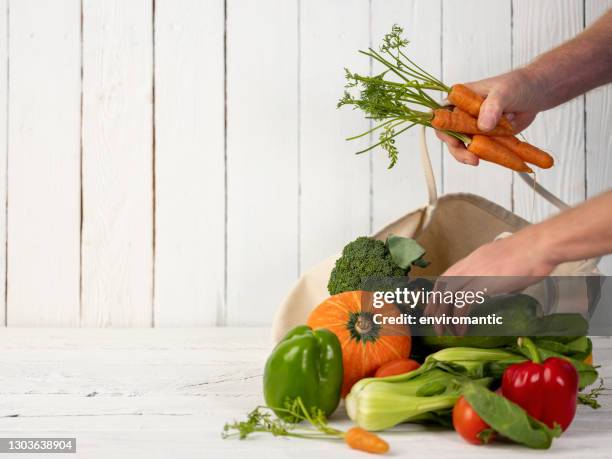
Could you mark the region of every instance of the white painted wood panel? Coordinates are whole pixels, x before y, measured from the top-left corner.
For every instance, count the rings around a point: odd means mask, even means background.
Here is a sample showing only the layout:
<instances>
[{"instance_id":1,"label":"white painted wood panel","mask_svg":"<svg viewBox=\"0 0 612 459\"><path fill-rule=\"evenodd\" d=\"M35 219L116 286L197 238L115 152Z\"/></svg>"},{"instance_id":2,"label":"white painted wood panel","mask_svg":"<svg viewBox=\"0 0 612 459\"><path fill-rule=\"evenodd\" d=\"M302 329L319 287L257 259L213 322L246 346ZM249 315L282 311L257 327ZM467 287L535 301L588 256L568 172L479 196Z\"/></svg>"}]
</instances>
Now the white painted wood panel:
<instances>
[{"instance_id":1,"label":"white painted wood panel","mask_svg":"<svg viewBox=\"0 0 612 459\"><path fill-rule=\"evenodd\" d=\"M370 38L370 25L369 4L368 0L304 0L300 5L300 269L305 270L327 257L339 252L344 245L358 236L367 235L371 230L371 175L370 158L366 153L355 157L354 153L368 145L368 138L347 142L345 138L367 130L369 124L361 112L346 107L338 111L335 106L343 93L345 83L344 66L358 73L369 73L369 59L358 53L358 49L368 49Z\"/></svg>"},{"instance_id":2,"label":"white painted wood panel","mask_svg":"<svg viewBox=\"0 0 612 459\"><path fill-rule=\"evenodd\" d=\"M385 152L378 150L358 157L353 154L374 139L346 142L344 138L369 128L361 112L335 109L345 83L343 66L368 74L371 63L356 50L378 45L393 23L403 25L415 60L449 84L486 77L520 65L579 32L612 5L611 0L501 0L495 1L401 0L57 0L0 0L0 327L6 319L9 325L162 326L266 324L297 276L350 241L425 203L426 193L417 147L417 130L399 137L400 161L390 172ZM573 205L612 186L612 90L607 86L541 115L525 134L528 140L551 151L558 160L555 169L538 172L538 181ZM430 144L440 192L474 191L531 219L532 191L508 171L485 162L477 169L456 163L430 132ZM555 210L537 199L534 217L538 221ZM612 275L612 260L604 259L601 269ZM479 27L465 28L467 22L479 22ZM8 301L5 319L5 279Z\"/></svg>"},{"instance_id":3,"label":"white painted wood panel","mask_svg":"<svg viewBox=\"0 0 612 459\"><path fill-rule=\"evenodd\" d=\"M373 193L372 212L373 230L379 228L404 214L424 205L428 200L426 184L423 176L419 150L418 128L414 128L397 137L396 145L400 152L399 162L389 171L388 167L389 162L385 152L378 149L372 152L373 171L372 186ZM373 48L377 49L384 35L389 32L394 23L403 27L405 35L410 41L408 55L422 67L439 78L441 70L441 47L439 46L441 33L441 0L417 0L373 0L371 9L372 41ZM428 143L439 191L442 180L440 144L432 130L428 130ZM380 71L380 67L373 65L374 74Z\"/></svg>"},{"instance_id":4,"label":"white painted wood panel","mask_svg":"<svg viewBox=\"0 0 612 459\"><path fill-rule=\"evenodd\" d=\"M297 275L298 213L297 118L298 56L297 33L297 2L284 0L229 0L227 6L227 299L226 323L234 325L269 323L278 304Z\"/></svg>"},{"instance_id":5,"label":"white painted wood panel","mask_svg":"<svg viewBox=\"0 0 612 459\"><path fill-rule=\"evenodd\" d=\"M104 1L86 0L83 4L83 210L82 275L82 324L86 326L149 326L152 322L153 220L152 101L152 35L153 16L151 0Z\"/></svg>"},{"instance_id":6,"label":"white painted wood panel","mask_svg":"<svg viewBox=\"0 0 612 459\"><path fill-rule=\"evenodd\" d=\"M7 275L8 293L8 326L43 325L73 326L78 324L79 314L80 146L80 2L76 0L49 2L42 0L24 0L10 3L9 53L10 59L9 87L8 178L8 267Z\"/></svg>"},{"instance_id":7,"label":"white painted wood panel","mask_svg":"<svg viewBox=\"0 0 612 459\"><path fill-rule=\"evenodd\" d=\"M538 115L537 119L523 133L529 142L551 153L555 158L555 167L549 170L537 170L537 181L569 204L575 204L585 200L585 181L584 108L583 97L579 97L567 103ZM535 2L526 0L514 0L513 43L514 65L519 66L526 64L538 55L574 36L582 30L583 22L583 0L547 0ZM517 178L514 188L515 212L530 220L539 221L556 212L556 209L542 199L536 199L533 207L533 190Z\"/></svg>"},{"instance_id":8,"label":"white painted wood panel","mask_svg":"<svg viewBox=\"0 0 612 459\"><path fill-rule=\"evenodd\" d=\"M612 86L608 85L589 92L586 96L586 164L587 172L586 179L587 197L591 197L608 189L612 188ZM586 0L585 4L586 24L588 26L604 13L607 9L612 8L612 0ZM600 268L605 275L612 275L612 256L603 257Z\"/></svg>"},{"instance_id":9,"label":"white painted wood panel","mask_svg":"<svg viewBox=\"0 0 612 459\"><path fill-rule=\"evenodd\" d=\"M443 70L442 74L445 84L450 85L460 82L475 81L502 73L511 68L511 0L504 0L492 2L488 0L472 0L459 2L443 0ZM444 193L468 192L480 195L509 209L511 208L512 172L495 164L482 161L478 167L461 164L455 160L445 147L443 156L444 166ZM466 24L478 24L478 27L470 27Z\"/></svg>"},{"instance_id":10,"label":"white painted wood panel","mask_svg":"<svg viewBox=\"0 0 612 459\"><path fill-rule=\"evenodd\" d=\"M225 184L224 145L224 0L157 0L155 6L155 217L155 304L154 317L156 326L176 326L215 325L218 312L224 305Z\"/></svg>"},{"instance_id":11,"label":"white painted wood panel","mask_svg":"<svg viewBox=\"0 0 612 459\"><path fill-rule=\"evenodd\" d=\"M6 212L7 166L8 134L8 65L9 61L8 50L9 43L8 42L9 33L8 26L8 0L0 0L0 327L5 326L6 310L5 283L2 283L2 279L6 279L6 244L1 242L6 242Z\"/></svg>"}]
</instances>

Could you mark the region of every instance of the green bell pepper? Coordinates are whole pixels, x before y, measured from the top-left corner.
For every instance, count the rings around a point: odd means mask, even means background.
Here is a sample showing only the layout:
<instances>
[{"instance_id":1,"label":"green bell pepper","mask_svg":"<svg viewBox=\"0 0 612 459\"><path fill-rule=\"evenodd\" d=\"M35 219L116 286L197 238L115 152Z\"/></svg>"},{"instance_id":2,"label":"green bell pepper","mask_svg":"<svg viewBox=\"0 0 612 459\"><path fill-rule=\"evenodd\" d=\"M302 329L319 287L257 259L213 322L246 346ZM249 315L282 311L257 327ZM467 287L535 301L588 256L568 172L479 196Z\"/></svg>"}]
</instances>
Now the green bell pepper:
<instances>
[{"instance_id":1,"label":"green bell pepper","mask_svg":"<svg viewBox=\"0 0 612 459\"><path fill-rule=\"evenodd\" d=\"M274 349L266 362L264 374L264 397L267 405L273 409L278 416L285 419L289 418L286 413L277 408L284 408L287 400L292 400L299 396L308 409L315 407L323 411L327 417L337 408L339 402L343 376L342 351L339 341L335 334L325 329L312 330L309 326L304 325L293 328Z\"/></svg>"}]
</instances>

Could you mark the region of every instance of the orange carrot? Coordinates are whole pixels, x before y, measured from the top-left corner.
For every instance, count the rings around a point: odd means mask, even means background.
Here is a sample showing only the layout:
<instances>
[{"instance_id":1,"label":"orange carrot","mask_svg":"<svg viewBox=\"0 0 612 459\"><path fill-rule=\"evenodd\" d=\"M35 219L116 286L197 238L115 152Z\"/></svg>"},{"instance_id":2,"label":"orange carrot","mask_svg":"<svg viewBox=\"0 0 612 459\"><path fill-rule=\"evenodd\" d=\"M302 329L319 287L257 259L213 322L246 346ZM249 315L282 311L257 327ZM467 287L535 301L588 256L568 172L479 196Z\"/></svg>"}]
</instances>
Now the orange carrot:
<instances>
[{"instance_id":1,"label":"orange carrot","mask_svg":"<svg viewBox=\"0 0 612 459\"><path fill-rule=\"evenodd\" d=\"M377 435L359 427L351 427L346 433L344 438L346 442L351 448L371 453L382 454L388 452L389 448L388 443Z\"/></svg>"},{"instance_id":2,"label":"orange carrot","mask_svg":"<svg viewBox=\"0 0 612 459\"><path fill-rule=\"evenodd\" d=\"M451 90L448 94L448 99L452 104L476 118L478 118L481 106L485 98L463 84L456 84L451 87ZM508 119L503 115L498 124L498 127L502 127L511 131L513 130L512 126Z\"/></svg>"},{"instance_id":3,"label":"orange carrot","mask_svg":"<svg viewBox=\"0 0 612 459\"><path fill-rule=\"evenodd\" d=\"M434 112L434 116L431 122L432 127L439 130L444 130L467 134L477 134L491 136L502 136L513 135L513 131L499 125L489 132L484 132L477 128L477 120L466 112L459 110L454 112L444 109L436 109Z\"/></svg>"},{"instance_id":4,"label":"orange carrot","mask_svg":"<svg viewBox=\"0 0 612 459\"><path fill-rule=\"evenodd\" d=\"M519 172L533 172L525 163L525 162L508 148L489 137L480 135L474 135L467 149L481 159L495 163Z\"/></svg>"},{"instance_id":5,"label":"orange carrot","mask_svg":"<svg viewBox=\"0 0 612 459\"><path fill-rule=\"evenodd\" d=\"M492 138L497 142L511 150L524 161L535 165L544 169L548 169L554 165L554 158L546 152L526 142L524 142L513 136L496 136Z\"/></svg>"},{"instance_id":6,"label":"orange carrot","mask_svg":"<svg viewBox=\"0 0 612 459\"><path fill-rule=\"evenodd\" d=\"M473 116L477 117L479 113L480 107L484 100L484 97L478 94L463 84L456 84L451 87L451 91L448 94L448 100L454 105L465 111Z\"/></svg>"},{"instance_id":7,"label":"orange carrot","mask_svg":"<svg viewBox=\"0 0 612 459\"><path fill-rule=\"evenodd\" d=\"M380 378L384 377L393 376L410 372L419 368L420 364L414 360L407 358L401 358L386 362L375 371L374 377Z\"/></svg>"},{"instance_id":8,"label":"orange carrot","mask_svg":"<svg viewBox=\"0 0 612 459\"><path fill-rule=\"evenodd\" d=\"M502 128L508 130L508 132L514 132L514 128L513 127L509 121L504 115L500 120L497 126ZM477 121L478 115L474 116L470 114L466 111L457 106L453 107L453 112L457 113L461 113L471 117L474 117Z\"/></svg>"}]
</instances>

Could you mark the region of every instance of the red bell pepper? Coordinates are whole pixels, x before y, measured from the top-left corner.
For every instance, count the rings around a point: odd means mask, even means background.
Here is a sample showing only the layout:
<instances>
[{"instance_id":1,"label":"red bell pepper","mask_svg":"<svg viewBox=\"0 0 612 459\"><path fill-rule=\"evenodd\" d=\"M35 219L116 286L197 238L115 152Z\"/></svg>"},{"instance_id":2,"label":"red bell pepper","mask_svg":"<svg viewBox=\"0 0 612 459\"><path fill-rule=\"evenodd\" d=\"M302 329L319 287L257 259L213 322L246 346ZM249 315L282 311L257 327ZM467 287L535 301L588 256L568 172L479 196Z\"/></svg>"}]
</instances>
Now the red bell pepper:
<instances>
[{"instance_id":1,"label":"red bell pepper","mask_svg":"<svg viewBox=\"0 0 612 459\"><path fill-rule=\"evenodd\" d=\"M518 344L528 350L533 360L509 366L505 371L502 378L502 395L525 409L529 415L541 421L551 428L558 424L565 431L574 418L576 410L579 378L576 370L571 363L561 358L551 357L542 362L535 344L529 338L521 338Z\"/></svg>"}]
</instances>

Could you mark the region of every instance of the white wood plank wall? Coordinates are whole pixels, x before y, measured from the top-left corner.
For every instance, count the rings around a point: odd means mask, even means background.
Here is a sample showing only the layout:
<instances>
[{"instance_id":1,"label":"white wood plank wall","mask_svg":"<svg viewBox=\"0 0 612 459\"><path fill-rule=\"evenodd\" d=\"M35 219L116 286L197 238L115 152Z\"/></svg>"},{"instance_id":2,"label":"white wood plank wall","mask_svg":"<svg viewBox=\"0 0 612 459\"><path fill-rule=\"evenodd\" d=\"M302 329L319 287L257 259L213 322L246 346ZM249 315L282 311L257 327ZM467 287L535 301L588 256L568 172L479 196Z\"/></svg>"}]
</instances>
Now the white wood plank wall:
<instances>
[{"instance_id":1,"label":"white wood plank wall","mask_svg":"<svg viewBox=\"0 0 612 459\"><path fill-rule=\"evenodd\" d=\"M0 327L6 323L6 293L5 289L6 283L2 283L2 278L6 279L6 207L2 212L2 203L6 203L7 176L6 172L8 144L8 48L8 0L1 0L0 3ZM1 244L4 237L5 244Z\"/></svg>"},{"instance_id":2,"label":"white wood plank wall","mask_svg":"<svg viewBox=\"0 0 612 459\"><path fill-rule=\"evenodd\" d=\"M224 6L221 0L156 0L155 9L155 270L154 321L158 326L214 324L224 303L225 177L224 150Z\"/></svg>"},{"instance_id":3,"label":"white wood plank wall","mask_svg":"<svg viewBox=\"0 0 612 459\"><path fill-rule=\"evenodd\" d=\"M443 19L443 61L442 76L447 82L479 80L486 75L495 75L509 70L512 65L512 53L511 2L507 0L493 2L485 0L470 0L461 2L445 1ZM444 153L444 192L469 192L484 196L508 208L512 208L512 173L505 169L484 161L477 167L461 165L450 154ZM470 22L479 23L480 27L465 27Z\"/></svg>"},{"instance_id":4,"label":"white wood plank wall","mask_svg":"<svg viewBox=\"0 0 612 459\"><path fill-rule=\"evenodd\" d=\"M41 325L75 326L79 323L80 194L81 94L81 69L80 0L63 0L56 2L34 0L8 1L8 55L5 63L8 67L8 136L0 144L8 144L8 164L10 175L6 174L8 197L4 207L8 218L6 229L7 251L6 283L7 287L6 321L10 326Z\"/></svg>"},{"instance_id":5,"label":"white wood plank wall","mask_svg":"<svg viewBox=\"0 0 612 459\"><path fill-rule=\"evenodd\" d=\"M144 326L152 324L153 287L153 125L153 13L151 0L87 0L83 2L82 79L83 100L82 121L83 130L82 161L83 196L81 321L84 326Z\"/></svg>"},{"instance_id":6,"label":"white wood plank wall","mask_svg":"<svg viewBox=\"0 0 612 459\"><path fill-rule=\"evenodd\" d=\"M416 130L397 141L401 154L397 168L388 172L386 156L379 151L356 158L353 153L372 139L347 142L343 139L369 126L359 113L334 108L344 86L344 66L366 73L377 69L356 50L376 45L394 22L404 26L416 60L448 83L482 78L520 65L582 30L612 5L612 0L466 0L81 0L0 0L0 324L11 326L113 326L126 327L267 324L295 278L319 260L338 251L344 243L424 204L427 198L417 150ZM607 86L541 115L524 135L553 153L559 162L553 171L539 173L538 180L572 204L612 186L612 88ZM479 169L457 164L429 133L439 192L476 192L536 221L555 211L538 200L532 213L531 190L507 171L484 163ZM601 268L612 275L612 261L605 259ZM482 27L465 28L467 21L477 21Z\"/></svg>"}]
</instances>

